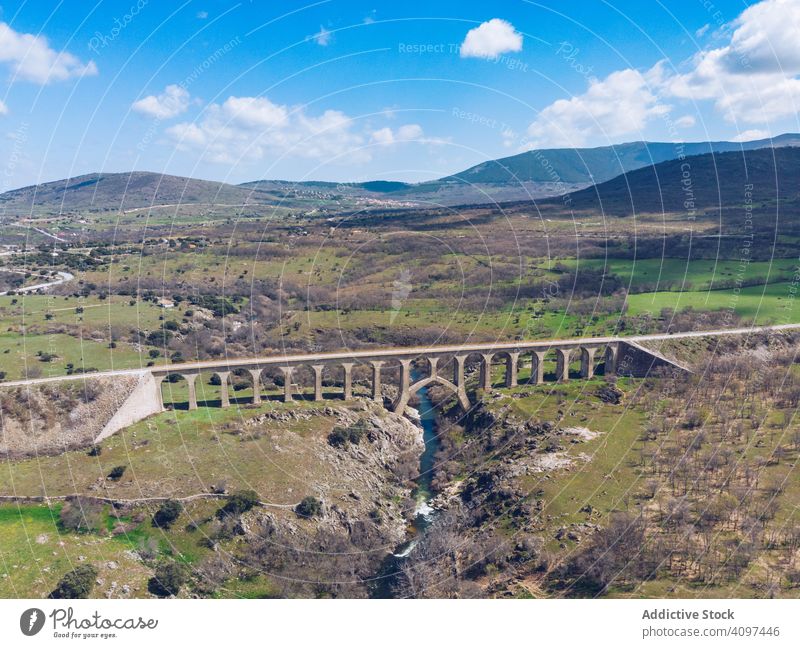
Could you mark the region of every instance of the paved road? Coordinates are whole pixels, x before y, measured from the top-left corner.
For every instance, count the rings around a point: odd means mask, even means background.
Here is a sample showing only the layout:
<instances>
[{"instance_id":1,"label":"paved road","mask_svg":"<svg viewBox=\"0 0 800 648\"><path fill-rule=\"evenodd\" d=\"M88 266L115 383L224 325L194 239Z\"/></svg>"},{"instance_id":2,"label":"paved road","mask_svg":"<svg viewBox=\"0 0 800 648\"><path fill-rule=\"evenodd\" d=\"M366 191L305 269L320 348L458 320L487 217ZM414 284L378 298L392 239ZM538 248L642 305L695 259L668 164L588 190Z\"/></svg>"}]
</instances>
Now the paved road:
<instances>
[{"instance_id":1,"label":"paved road","mask_svg":"<svg viewBox=\"0 0 800 648\"><path fill-rule=\"evenodd\" d=\"M230 358L130 369L107 371L4 382L0 386L14 386L82 379L86 377L104 377L136 375L148 372L193 372L227 367L242 367L264 365L299 364L340 360L344 362L352 360L390 358L489 351L545 349L560 346L601 345L616 341L626 341L640 344L644 342L673 339L742 335L791 330L800 330L800 323L792 324L661 334L621 337L570 338L519 342L474 344L455 346L402 347L386 349L373 349L327 353L267 356L255 358Z\"/></svg>"},{"instance_id":2,"label":"paved road","mask_svg":"<svg viewBox=\"0 0 800 648\"><path fill-rule=\"evenodd\" d=\"M33 292L42 289L42 290L74 280L74 275L68 272L58 271L57 273L59 278L51 281L19 288L12 291L6 291L0 292L0 296L8 295L9 292L13 292L17 294Z\"/></svg>"}]
</instances>

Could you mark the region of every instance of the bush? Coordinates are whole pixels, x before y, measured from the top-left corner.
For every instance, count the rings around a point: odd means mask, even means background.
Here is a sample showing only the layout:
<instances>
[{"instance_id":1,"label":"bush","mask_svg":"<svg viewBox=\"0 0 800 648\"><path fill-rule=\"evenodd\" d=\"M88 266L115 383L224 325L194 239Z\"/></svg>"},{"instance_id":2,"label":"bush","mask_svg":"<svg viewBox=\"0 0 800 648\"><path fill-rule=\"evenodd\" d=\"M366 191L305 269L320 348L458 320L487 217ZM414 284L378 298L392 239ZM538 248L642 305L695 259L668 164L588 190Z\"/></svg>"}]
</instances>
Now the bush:
<instances>
[{"instance_id":1,"label":"bush","mask_svg":"<svg viewBox=\"0 0 800 648\"><path fill-rule=\"evenodd\" d=\"M348 435L345 427L336 426L328 436L328 441L331 446L336 447L344 447L348 442Z\"/></svg>"},{"instance_id":2,"label":"bush","mask_svg":"<svg viewBox=\"0 0 800 648\"><path fill-rule=\"evenodd\" d=\"M185 568L180 564L173 562L165 562L160 564L156 567L154 575L148 582L148 591L158 596L164 597L169 596L175 596L179 593L181 588L186 582L187 578Z\"/></svg>"},{"instance_id":3,"label":"bush","mask_svg":"<svg viewBox=\"0 0 800 648\"><path fill-rule=\"evenodd\" d=\"M322 514L322 502L312 496L306 496L294 509L299 516L307 518L315 517Z\"/></svg>"},{"instance_id":4,"label":"bush","mask_svg":"<svg viewBox=\"0 0 800 648\"><path fill-rule=\"evenodd\" d=\"M620 403L624 394L616 385L610 384L604 384L597 389L597 396L602 402L615 405Z\"/></svg>"},{"instance_id":5,"label":"bush","mask_svg":"<svg viewBox=\"0 0 800 648\"><path fill-rule=\"evenodd\" d=\"M108 478L113 481L119 481L124 474L126 470L126 466L122 465L123 466L117 466L113 468L110 472Z\"/></svg>"},{"instance_id":6,"label":"bush","mask_svg":"<svg viewBox=\"0 0 800 648\"><path fill-rule=\"evenodd\" d=\"M153 518L152 524L157 527L167 529L178 519L183 510L183 506L180 501L170 499L163 503L159 509L155 514Z\"/></svg>"},{"instance_id":7,"label":"bush","mask_svg":"<svg viewBox=\"0 0 800 648\"><path fill-rule=\"evenodd\" d=\"M89 598L97 577L97 571L92 565L81 565L63 576L54 590L50 593L49 598L54 599L85 599Z\"/></svg>"},{"instance_id":8,"label":"bush","mask_svg":"<svg viewBox=\"0 0 800 648\"><path fill-rule=\"evenodd\" d=\"M366 426L364 422L359 422L346 428L339 426L334 427L328 438L329 444L334 447L343 447L350 443L358 445L367 432Z\"/></svg>"},{"instance_id":9,"label":"bush","mask_svg":"<svg viewBox=\"0 0 800 648\"><path fill-rule=\"evenodd\" d=\"M221 518L227 515L239 515L250 510L260 503L258 495L255 491L249 490L241 490L233 493L223 507L218 510L217 517Z\"/></svg>"},{"instance_id":10,"label":"bush","mask_svg":"<svg viewBox=\"0 0 800 648\"><path fill-rule=\"evenodd\" d=\"M93 457L100 456L102 452L102 447L99 445L94 445L88 450L87 455Z\"/></svg>"},{"instance_id":11,"label":"bush","mask_svg":"<svg viewBox=\"0 0 800 648\"><path fill-rule=\"evenodd\" d=\"M67 501L63 506L59 514L59 519L62 526L65 530L74 531L82 533L96 531L102 527L104 506L101 502L88 498L80 497L76 497Z\"/></svg>"}]
</instances>

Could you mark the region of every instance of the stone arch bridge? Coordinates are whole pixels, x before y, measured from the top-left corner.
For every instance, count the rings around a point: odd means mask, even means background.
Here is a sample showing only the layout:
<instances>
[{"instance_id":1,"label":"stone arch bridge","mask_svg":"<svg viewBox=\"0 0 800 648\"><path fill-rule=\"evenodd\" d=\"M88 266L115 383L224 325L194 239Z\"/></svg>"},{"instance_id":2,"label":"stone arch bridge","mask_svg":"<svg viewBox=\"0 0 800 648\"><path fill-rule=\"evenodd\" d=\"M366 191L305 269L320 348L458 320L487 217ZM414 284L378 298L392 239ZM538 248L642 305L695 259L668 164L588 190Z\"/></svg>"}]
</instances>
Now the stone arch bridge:
<instances>
[{"instance_id":1,"label":"stone arch bridge","mask_svg":"<svg viewBox=\"0 0 800 648\"><path fill-rule=\"evenodd\" d=\"M248 374L253 387L253 403L260 403L262 399L262 373L266 370L278 371L282 378L282 400L290 402L304 389L296 379L303 368L310 377L306 389L313 388L314 401L324 401L323 378L340 386L339 399L350 400L353 396L353 368L363 366L369 370L371 398L383 404L383 375L389 368L398 376L397 396L388 407L396 412L403 412L410 399L419 389L435 383L451 391L465 410L471 406L466 390L465 371L468 364L479 368L479 387L487 393L493 389L493 367L501 363L504 368L503 385L508 388L518 386L518 372L521 365L530 367L529 385L545 383L545 363L548 357L555 358L555 382L567 382L570 378L570 364L580 362L579 377L587 379L594 375L598 364L602 365L605 374L643 376L656 366L683 367L641 346L634 341L616 338L586 338L572 341L440 346L278 356L247 359L228 359L177 364L148 370L157 389L158 409L163 409L160 384L170 376L179 376L188 384L188 409L196 409L198 405L196 382L201 373L216 375L220 388L220 406L230 406L230 379L234 371ZM412 366L421 363L425 368L422 376L412 377Z\"/></svg>"},{"instance_id":2,"label":"stone arch bridge","mask_svg":"<svg viewBox=\"0 0 800 648\"><path fill-rule=\"evenodd\" d=\"M263 397L262 373L268 372L282 376L282 399L289 402L303 391L303 397L319 401L332 397L350 401L354 394L353 372L355 368L366 367L371 397L396 412L403 412L412 396L421 388L435 383L451 391L465 410L471 406L466 387L467 370L477 370L479 388L486 392L493 390L493 367L502 365L504 387L517 387L519 367L530 367L529 384L540 384L546 381L565 382L573 378L590 379L600 367L607 374L642 377L657 367L669 367L680 370L690 370L640 344L648 340L752 332L758 329L749 329L631 337L603 337L537 341L400 348L210 360L158 366L8 382L2 387L74 380L88 380L118 376L138 376L138 382L127 398L106 424L95 441L100 441L117 431L164 409L161 384L172 375L185 379L188 386L188 409L198 408L197 379L202 374L216 374L220 387L220 407L229 407L232 373L248 375L253 388L252 402L261 404ZM391 402L385 401L382 387L388 374L392 376L397 395ZM554 372L545 373L545 364L548 360ZM322 391L325 382L329 388L327 394ZM422 372L411 371L422 364ZM783 327L759 327L765 329L774 329ZM332 384L336 391L329 393Z\"/></svg>"},{"instance_id":3,"label":"stone arch bridge","mask_svg":"<svg viewBox=\"0 0 800 648\"><path fill-rule=\"evenodd\" d=\"M161 384L173 373L187 380L189 396L188 408L193 409L198 407L196 384L198 376L204 373L216 374L220 384L222 408L230 406L229 388L232 372L249 374L252 382L254 404L262 401L262 373L269 370L283 374L282 399L290 402L301 389L295 382L295 377L303 374L310 379L314 400L324 400L323 383L325 377L341 391L332 395L346 401L353 397L353 369L365 365L371 377L369 383L372 398L387 405L396 412L402 412L415 392L427 385L435 383L451 390L465 410L470 406L465 380L467 367L477 367L479 373L478 386L485 391L494 389L492 367L501 363L504 369L503 385L509 387L517 386L519 366L527 366L531 369L528 383L539 384L545 382L544 362L555 359L555 371L546 377L560 383L569 380L571 363L579 366L572 376L590 379L601 365L605 374L644 377L654 368L665 367L685 371L689 369L644 346L647 342L671 339L751 335L800 329L800 323L765 326L627 337L607 337L403 348L289 355L236 359L224 359L5 382L0 388L75 380L90 380L120 376L137 376L139 381L123 403L107 422L95 441L100 441L117 431L164 409ZM384 374L390 371L397 377L397 395L391 403L384 403L382 387ZM421 359L428 369L412 378L412 365Z\"/></svg>"}]
</instances>

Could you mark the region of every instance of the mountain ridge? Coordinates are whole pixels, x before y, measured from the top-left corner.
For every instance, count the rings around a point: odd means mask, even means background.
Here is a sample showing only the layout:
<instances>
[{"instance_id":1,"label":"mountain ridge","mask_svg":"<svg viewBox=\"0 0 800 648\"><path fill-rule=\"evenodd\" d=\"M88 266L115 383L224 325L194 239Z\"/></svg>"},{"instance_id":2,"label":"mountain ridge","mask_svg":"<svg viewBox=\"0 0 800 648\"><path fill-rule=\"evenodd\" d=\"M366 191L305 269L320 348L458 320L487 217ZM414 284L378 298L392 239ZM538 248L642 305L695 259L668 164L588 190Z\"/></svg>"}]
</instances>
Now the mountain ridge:
<instances>
[{"instance_id":1,"label":"mountain ridge","mask_svg":"<svg viewBox=\"0 0 800 648\"><path fill-rule=\"evenodd\" d=\"M11 190L0 195L0 210L32 213L41 210L71 211L89 209L103 211L139 209L173 204L270 205L294 198L317 200L364 200L377 204L383 201L430 206L450 206L538 200L575 192L678 157L712 153L716 155L729 152L800 147L800 133L786 133L776 137L739 143L729 141L673 143L639 141L584 149L539 149L496 160L488 160L463 171L437 180L414 184L397 181L380 180L356 182L257 180L236 184L144 171L108 173L95 172Z\"/></svg>"}]
</instances>

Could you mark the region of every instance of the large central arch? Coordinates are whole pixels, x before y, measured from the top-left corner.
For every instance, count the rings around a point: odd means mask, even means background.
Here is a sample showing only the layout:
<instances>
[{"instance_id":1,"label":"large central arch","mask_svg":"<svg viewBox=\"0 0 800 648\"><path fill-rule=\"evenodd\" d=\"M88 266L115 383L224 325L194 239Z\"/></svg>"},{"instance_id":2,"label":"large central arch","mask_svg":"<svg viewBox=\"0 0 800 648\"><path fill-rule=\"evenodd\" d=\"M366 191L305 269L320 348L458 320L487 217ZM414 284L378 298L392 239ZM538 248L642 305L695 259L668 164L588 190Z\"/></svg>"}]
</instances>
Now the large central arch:
<instances>
[{"instance_id":1,"label":"large central arch","mask_svg":"<svg viewBox=\"0 0 800 648\"><path fill-rule=\"evenodd\" d=\"M456 395L460 404L464 411L468 411L471 405L467 396L463 378L464 364L467 356L459 355L453 357L454 369L454 381L449 380L440 375L437 370L437 366L440 356L423 356L429 366L429 375L410 384L411 367L412 359L400 359L401 371L400 392L392 407L393 412L402 413L407 405L410 397L420 389L434 383L441 385Z\"/></svg>"}]
</instances>

